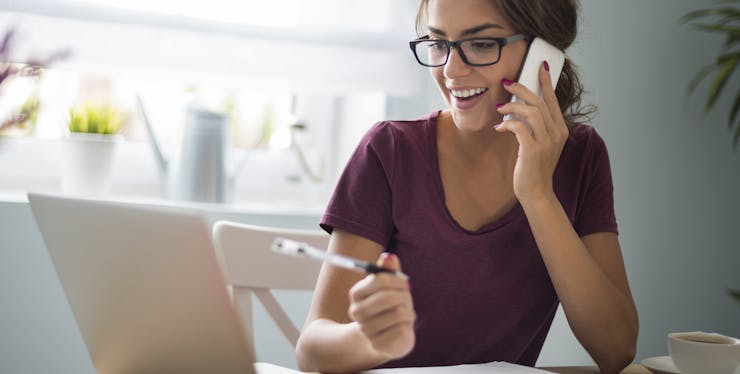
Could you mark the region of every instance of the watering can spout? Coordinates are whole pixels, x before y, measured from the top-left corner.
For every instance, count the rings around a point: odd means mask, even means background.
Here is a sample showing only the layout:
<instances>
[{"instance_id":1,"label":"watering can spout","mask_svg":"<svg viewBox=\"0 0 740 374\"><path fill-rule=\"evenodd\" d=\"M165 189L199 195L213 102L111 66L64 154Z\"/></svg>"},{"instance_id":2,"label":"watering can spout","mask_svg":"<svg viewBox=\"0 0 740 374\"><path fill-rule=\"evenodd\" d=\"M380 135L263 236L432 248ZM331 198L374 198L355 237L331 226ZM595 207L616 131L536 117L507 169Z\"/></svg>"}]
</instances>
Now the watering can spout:
<instances>
[{"instance_id":1,"label":"watering can spout","mask_svg":"<svg viewBox=\"0 0 740 374\"><path fill-rule=\"evenodd\" d=\"M149 136L150 144L154 153L157 166L160 176L164 182L167 179L169 163L163 152L159 142L158 141L156 135L150 122L141 97L138 94L136 97L140 112L148 134Z\"/></svg>"}]
</instances>

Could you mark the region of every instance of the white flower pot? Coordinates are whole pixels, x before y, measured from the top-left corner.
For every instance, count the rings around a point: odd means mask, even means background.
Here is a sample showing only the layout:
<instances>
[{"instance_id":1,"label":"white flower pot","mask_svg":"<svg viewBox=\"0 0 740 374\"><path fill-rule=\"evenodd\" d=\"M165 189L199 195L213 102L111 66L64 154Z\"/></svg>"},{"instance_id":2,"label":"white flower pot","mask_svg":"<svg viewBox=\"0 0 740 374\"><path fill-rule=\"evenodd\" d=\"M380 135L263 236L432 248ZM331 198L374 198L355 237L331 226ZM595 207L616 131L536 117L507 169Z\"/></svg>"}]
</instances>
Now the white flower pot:
<instances>
[{"instance_id":1,"label":"white flower pot","mask_svg":"<svg viewBox=\"0 0 740 374\"><path fill-rule=\"evenodd\" d=\"M110 191L111 171L117 145L123 139L121 135L110 135L79 133L71 132L63 142L61 162L61 181L62 191L68 194L86 196L100 196L105 195Z\"/></svg>"}]
</instances>

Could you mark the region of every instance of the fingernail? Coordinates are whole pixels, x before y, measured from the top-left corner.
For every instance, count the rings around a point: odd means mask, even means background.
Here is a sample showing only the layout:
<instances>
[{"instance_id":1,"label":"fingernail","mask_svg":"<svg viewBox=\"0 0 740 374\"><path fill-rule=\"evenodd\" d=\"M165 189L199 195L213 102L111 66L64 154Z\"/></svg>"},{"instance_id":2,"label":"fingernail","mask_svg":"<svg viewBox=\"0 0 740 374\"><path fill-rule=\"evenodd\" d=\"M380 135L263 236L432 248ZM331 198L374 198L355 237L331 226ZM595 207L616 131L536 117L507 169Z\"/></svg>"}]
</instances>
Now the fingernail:
<instances>
[{"instance_id":1,"label":"fingernail","mask_svg":"<svg viewBox=\"0 0 740 374\"><path fill-rule=\"evenodd\" d=\"M508 102L504 102L496 104L496 107L499 108L500 108L506 105L507 103Z\"/></svg>"},{"instance_id":2,"label":"fingernail","mask_svg":"<svg viewBox=\"0 0 740 374\"><path fill-rule=\"evenodd\" d=\"M499 127L503 122L499 122L493 126L494 128L495 129Z\"/></svg>"},{"instance_id":3,"label":"fingernail","mask_svg":"<svg viewBox=\"0 0 740 374\"><path fill-rule=\"evenodd\" d=\"M392 254L387 252L383 252L380 257L381 263L384 267L392 264Z\"/></svg>"},{"instance_id":4,"label":"fingernail","mask_svg":"<svg viewBox=\"0 0 740 374\"><path fill-rule=\"evenodd\" d=\"M508 79L505 78L501 80L502 84L505 86L509 86L513 84L514 82Z\"/></svg>"},{"instance_id":5,"label":"fingernail","mask_svg":"<svg viewBox=\"0 0 740 374\"><path fill-rule=\"evenodd\" d=\"M543 63L545 70L549 72L550 70L550 68L548 62L545 60Z\"/></svg>"}]
</instances>

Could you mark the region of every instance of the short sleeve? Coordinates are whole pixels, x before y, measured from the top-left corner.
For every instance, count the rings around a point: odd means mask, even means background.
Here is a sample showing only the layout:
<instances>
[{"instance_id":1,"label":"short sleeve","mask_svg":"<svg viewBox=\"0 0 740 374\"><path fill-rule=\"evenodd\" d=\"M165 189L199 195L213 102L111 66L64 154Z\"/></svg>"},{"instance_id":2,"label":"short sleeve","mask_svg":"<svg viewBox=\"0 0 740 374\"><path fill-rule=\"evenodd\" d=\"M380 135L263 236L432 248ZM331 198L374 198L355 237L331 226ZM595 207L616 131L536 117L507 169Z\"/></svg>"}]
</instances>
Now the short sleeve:
<instances>
[{"instance_id":1,"label":"short sleeve","mask_svg":"<svg viewBox=\"0 0 740 374\"><path fill-rule=\"evenodd\" d=\"M611 232L618 233L617 225L614 208L614 198L612 176L608 153L605 142L596 132L592 130L589 137L587 154L591 161L587 163L587 176L584 180L585 185L582 189L584 195L581 200L574 224L576 232L581 236L599 232Z\"/></svg>"},{"instance_id":2,"label":"short sleeve","mask_svg":"<svg viewBox=\"0 0 740 374\"><path fill-rule=\"evenodd\" d=\"M392 192L394 141L392 131L388 125L382 122L372 127L362 139L349 160L337 184L320 223L321 227L329 233L336 228L364 237L380 244L385 248L388 244L393 230L392 211Z\"/></svg>"}]
</instances>

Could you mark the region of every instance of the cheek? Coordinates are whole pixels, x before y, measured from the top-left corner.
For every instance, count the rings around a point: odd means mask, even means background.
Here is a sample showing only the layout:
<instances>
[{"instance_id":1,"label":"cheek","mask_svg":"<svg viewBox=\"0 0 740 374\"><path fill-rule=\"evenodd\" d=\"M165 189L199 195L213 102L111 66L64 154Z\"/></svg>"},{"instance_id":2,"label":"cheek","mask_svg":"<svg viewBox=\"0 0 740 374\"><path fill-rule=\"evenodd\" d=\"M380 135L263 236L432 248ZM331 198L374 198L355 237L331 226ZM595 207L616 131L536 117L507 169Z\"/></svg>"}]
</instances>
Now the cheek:
<instances>
[{"instance_id":1,"label":"cheek","mask_svg":"<svg viewBox=\"0 0 740 374\"><path fill-rule=\"evenodd\" d=\"M430 68L430 74L432 78L435 82L442 95L446 98L448 93L447 89L445 85L445 79L442 68Z\"/></svg>"}]
</instances>

